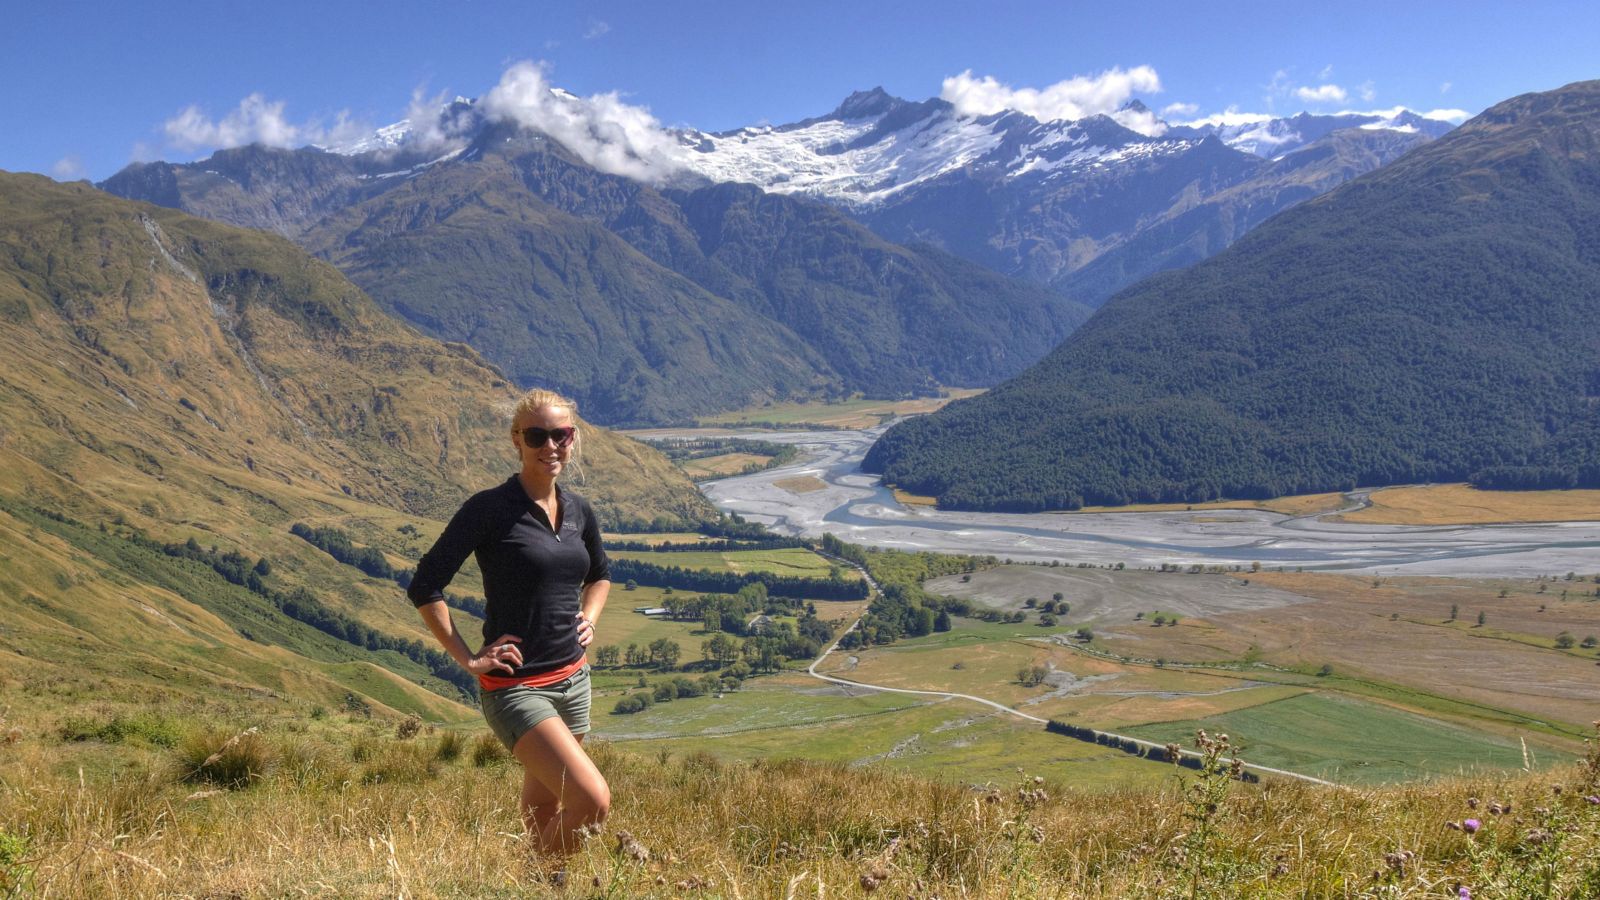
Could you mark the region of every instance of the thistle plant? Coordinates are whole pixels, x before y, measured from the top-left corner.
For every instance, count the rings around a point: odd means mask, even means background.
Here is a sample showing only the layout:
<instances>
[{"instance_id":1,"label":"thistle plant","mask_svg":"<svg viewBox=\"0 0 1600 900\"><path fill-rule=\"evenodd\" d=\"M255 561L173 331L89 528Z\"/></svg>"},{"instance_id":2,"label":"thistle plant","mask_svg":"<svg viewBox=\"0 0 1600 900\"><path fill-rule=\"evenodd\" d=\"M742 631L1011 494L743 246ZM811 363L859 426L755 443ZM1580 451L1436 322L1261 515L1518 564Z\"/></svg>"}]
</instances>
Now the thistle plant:
<instances>
[{"instance_id":1,"label":"thistle plant","mask_svg":"<svg viewBox=\"0 0 1600 900\"><path fill-rule=\"evenodd\" d=\"M1549 785L1549 794L1535 801L1527 816L1518 815L1512 802L1491 801L1486 807L1488 818L1478 819L1479 799L1468 798L1469 817L1445 823L1447 828L1464 834L1469 868L1468 882L1461 886L1461 896L1510 896L1532 898L1600 897L1600 860L1571 852L1576 838L1600 836L1600 721L1596 721L1597 737L1586 740L1586 750L1575 791L1561 784Z\"/></svg>"},{"instance_id":2,"label":"thistle plant","mask_svg":"<svg viewBox=\"0 0 1600 900\"><path fill-rule=\"evenodd\" d=\"M1180 788L1187 830L1178 836L1168 864L1178 872L1177 886L1183 896L1193 899L1201 896L1208 885L1229 880L1231 866L1216 855L1216 839L1227 812L1226 804L1232 784L1243 771L1243 763L1234 754L1234 748L1227 733L1211 737L1205 730L1199 730L1195 741L1200 763L1197 773L1191 780L1180 777ZM1167 757L1181 770L1183 756L1179 747L1173 744L1167 746Z\"/></svg>"}]
</instances>

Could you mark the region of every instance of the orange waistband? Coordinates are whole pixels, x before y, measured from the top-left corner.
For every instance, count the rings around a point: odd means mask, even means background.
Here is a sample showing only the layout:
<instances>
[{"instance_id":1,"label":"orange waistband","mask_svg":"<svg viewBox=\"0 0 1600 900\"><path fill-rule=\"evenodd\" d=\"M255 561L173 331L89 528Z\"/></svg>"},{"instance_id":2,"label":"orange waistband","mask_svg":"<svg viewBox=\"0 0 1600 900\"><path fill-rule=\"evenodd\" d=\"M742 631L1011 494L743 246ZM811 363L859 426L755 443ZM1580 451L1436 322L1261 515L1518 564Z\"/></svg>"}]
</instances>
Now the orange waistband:
<instances>
[{"instance_id":1,"label":"orange waistband","mask_svg":"<svg viewBox=\"0 0 1600 900\"><path fill-rule=\"evenodd\" d=\"M585 654L571 664L554 669L519 678L483 674L478 676L479 685L481 690L498 690L516 686L531 687L545 687L566 680L579 671L588 662Z\"/></svg>"}]
</instances>

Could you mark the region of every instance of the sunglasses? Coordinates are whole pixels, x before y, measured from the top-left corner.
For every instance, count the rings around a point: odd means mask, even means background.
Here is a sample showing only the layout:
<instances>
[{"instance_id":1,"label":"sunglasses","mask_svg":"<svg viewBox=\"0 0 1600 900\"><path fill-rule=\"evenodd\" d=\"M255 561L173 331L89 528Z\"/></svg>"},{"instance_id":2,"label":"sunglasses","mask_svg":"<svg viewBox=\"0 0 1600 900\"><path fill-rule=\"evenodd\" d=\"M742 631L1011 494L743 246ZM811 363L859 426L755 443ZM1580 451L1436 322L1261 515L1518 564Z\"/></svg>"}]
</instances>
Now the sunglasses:
<instances>
[{"instance_id":1,"label":"sunglasses","mask_svg":"<svg viewBox=\"0 0 1600 900\"><path fill-rule=\"evenodd\" d=\"M575 437L576 431L575 427L569 426L550 429L536 427L527 427L520 432L525 445L532 448L538 448L543 446L547 440L552 441L557 448L563 448L571 445Z\"/></svg>"}]
</instances>

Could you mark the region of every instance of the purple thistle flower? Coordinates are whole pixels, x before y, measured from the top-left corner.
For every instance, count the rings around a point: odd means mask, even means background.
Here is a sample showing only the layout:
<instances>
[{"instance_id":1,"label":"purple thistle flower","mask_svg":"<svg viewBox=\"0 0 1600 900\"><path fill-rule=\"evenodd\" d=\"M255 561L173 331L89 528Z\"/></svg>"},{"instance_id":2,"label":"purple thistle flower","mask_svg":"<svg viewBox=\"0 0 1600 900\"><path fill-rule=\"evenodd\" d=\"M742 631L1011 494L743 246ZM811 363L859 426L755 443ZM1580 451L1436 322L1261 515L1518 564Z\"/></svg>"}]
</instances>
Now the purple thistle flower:
<instances>
[{"instance_id":1,"label":"purple thistle flower","mask_svg":"<svg viewBox=\"0 0 1600 900\"><path fill-rule=\"evenodd\" d=\"M1468 887L1464 885L1458 886L1457 896L1459 900L1471 900L1471 893Z\"/></svg>"},{"instance_id":2,"label":"purple thistle flower","mask_svg":"<svg viewBox=\"0 0 1600 900\"><path fill-rule=\"evenodd\" d=\"M1584 799L1589 803L1595 805L1600 805L1600 795L1589 795Z\"/></svg>"},{"instance_id":3,"label":"purple thistle flower","mask_svg":"<svg viewBox=\"0 0 1600 900\"><path fill-rule=\"evenodd\" d=\"M1475 833L1480 829L1481 825L1480 821L1470 817L1462 822L1462 828L1466 833L1471 834Z\"/></svg>"}]
</instances>

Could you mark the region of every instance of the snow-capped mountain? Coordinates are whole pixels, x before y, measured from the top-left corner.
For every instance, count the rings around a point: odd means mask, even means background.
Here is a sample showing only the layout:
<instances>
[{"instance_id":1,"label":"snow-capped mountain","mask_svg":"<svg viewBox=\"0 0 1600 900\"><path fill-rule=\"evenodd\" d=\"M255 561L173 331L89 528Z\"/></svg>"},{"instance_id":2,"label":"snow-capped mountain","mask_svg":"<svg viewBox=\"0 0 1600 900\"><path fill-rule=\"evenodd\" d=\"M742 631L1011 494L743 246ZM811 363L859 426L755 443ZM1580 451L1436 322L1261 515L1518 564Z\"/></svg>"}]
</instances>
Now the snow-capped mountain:
<instances>
[{"instance_id":1,"label":"snow-capped mountain","mask_svg":"<svg viewBox=\"0 0 1600 900\"><path fill-rule=\"evenodd\" d=\"M877 88L852 94L831 114L786 126L755 126L724 133L681 132L686 167L712 181L752 183L772 192L802 194L857 210L877 206L951 173L971 169L1013 179L1068 179L1085 171L1186 151L1205 136L1198 133L1174 139L1146 137L1105 116L1044 124L1021 113L1007 112L981 117L961 117L949 103L935 99L915 103L896 98Z\"/></svg>"},{"instance_id":2,"label":"snow-capped mountain","mask_svg":"<svg viewBox=\"0 0 1600 900\"><path fill-rule=\"evenodd\" d=\"M1337 130L1355 128L1425 135L1429 138L1440 137L1455 127L1450 120L1428 117L1402 107L1380 112L1315 115L1303 112L1292 117L1278 118L1256 115L1222 115L1170 129L1171 134L1197 133L1215 135L1230 146L1271 159L1278 159Z\"/></svg>"},{"instance_id":3,"label":"snow-capped mountain","mask_svg":"<svg viewBox=\"0 0 1600 900\"><path fill-rule=\"evenodd\" d=\"M1384 113L1324 115L1300 114L1292 117L1228 116L1176 125L1161 120L1136 99L1112 114L1043 123L1022 113L1006 112L978 118L960 116L951 104L935 99L915 103L890 96L880 88L853 94L830 114L783 126L752 126L724 133L680 132L687 167L710 180L751 183L773 192L802 194L857 210L879 206L941 177L964 170L980 171L1012 180L1070 180L1085 173L1188 152L1209 136L1235 149L1272 160L1284 156L1338 129L1359 128L1415 132L1435 137L1451 129L1450 123L1398 109Z\"/></svg>"},{"instance_id":4,"label":"snow-capped mountain","mask_svg":"<svg viewBox=\"0 0 1600 900\"><path fill-rule=\"evenodd\" d=\"M971 118L942 100L906 101L878 89L854 93L829 114L788 125L748 127L724 133L679 132L683 167L710 181L750 183L770 192L805 196L841 207L892 241L928 243L1006 273L1054 286L1092 305L1144 274L1209 256L1273 213L1384 163L1405 149L1450 130L1451 124L1404 110L1275 118L1231 114L1189 123L1166 123L1136 99L1108 115L1044 122L1013 110ZM1323 177L1278 186L1286 173L1304 171L1305 166L1275 164L1337 133L1355 129L1357 135L1330 148L1343 160L1316 166ZM1107 254L1138 243L1140 257L1101 266L1091 289L1070 275ZM1157 227L1188 241L1181 251L1135 239ZM1193 214L1181 230L1163 225L1202 206L1217 222L1195 232ZM1249 215L1235 215L1226 198L1250 196ZM1151 258L1168 262L1152 269Z\"/></svg>"}]
</instances>

